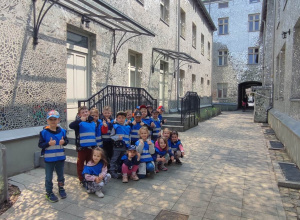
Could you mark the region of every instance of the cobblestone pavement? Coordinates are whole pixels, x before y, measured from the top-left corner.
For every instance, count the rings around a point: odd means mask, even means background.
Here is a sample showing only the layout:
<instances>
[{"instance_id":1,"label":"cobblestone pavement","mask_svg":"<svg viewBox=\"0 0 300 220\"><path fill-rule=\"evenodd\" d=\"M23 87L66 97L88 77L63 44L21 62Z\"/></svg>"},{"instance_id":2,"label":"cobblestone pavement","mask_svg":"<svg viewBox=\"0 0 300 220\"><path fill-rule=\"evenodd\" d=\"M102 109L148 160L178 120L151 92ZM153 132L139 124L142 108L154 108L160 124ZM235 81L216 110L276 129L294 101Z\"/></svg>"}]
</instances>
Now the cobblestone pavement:
<instances>
[{"instance_id":1,"label":"cobblestone pavement","mask_svg":"<svg viewBox=\"0 0 300 220\"><path fill-rule=\"evenodd\" d=\"M201 123L196 127L184 133L179 134L186 151L186 156L182 159L183 165L170 165L167 172L161 172L146 179L135 182L131 181L127 184L123 184L120 180L113 180L106 187L104 191L105 197L101 199L93 195L86 194L83 189L79 187L76 177L66 175L66 189L69 197L54 204L47 202L44 198L44 169L36 169L13 177L9 180L22 186L22 193L16 204L6 213L0 217L7 219L80 219L84 218L101 219L154 219L162 209L169 210L189 215L189 220L204 220L213 219L244 220L248 219L269 220L287 219L285 213L273 170L269 152L266 146L266 142L260 124L253 123L253 116L251 112L235 112L225 112L216 117Z\"/></svg>"}]
</instances>

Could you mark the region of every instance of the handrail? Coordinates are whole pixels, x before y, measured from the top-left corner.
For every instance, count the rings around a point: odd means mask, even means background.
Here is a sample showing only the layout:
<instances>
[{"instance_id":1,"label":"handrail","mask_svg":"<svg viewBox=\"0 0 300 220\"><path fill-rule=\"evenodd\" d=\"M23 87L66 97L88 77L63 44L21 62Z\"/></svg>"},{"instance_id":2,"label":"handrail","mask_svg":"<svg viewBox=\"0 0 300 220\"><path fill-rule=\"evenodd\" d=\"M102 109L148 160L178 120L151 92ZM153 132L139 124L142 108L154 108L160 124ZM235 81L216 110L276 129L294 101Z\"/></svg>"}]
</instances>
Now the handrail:
<instances>
[{"instance_id":1,"label":"handrail","mask_svg":"<svg viewBox=\"0 0 300 220\"><path fill-rule=\"evenodd\" d=\"M184 125L185 118L188 116L189 116L189 118L192 113L194 117L194 121L196 118L196 114L200 115L200 98L196 92L192 92L188 91L182 99L181 97L181 124ZM190 122L190 118L189 120L189 124Z\"/></svg>"},{"instance_id":2,"label":"handrail","mask_svg":"<svg viewBox=\"0 0 300 220\"><path fill-rule=\"evenodd\" d=\"M118 111L124 111L128 109L135 110L136 106L143 105L150 105L154 108L157 108L157 99L154 99L144 88L130 87L118 86L108 85L92 96L88 99L84 100L78 100L78 107L83 106L87 106L89 110L94 107L98 109L101 114L104 106L110 106L112 109L112 115L115 116Z\"/></svg>"}]
</instances>

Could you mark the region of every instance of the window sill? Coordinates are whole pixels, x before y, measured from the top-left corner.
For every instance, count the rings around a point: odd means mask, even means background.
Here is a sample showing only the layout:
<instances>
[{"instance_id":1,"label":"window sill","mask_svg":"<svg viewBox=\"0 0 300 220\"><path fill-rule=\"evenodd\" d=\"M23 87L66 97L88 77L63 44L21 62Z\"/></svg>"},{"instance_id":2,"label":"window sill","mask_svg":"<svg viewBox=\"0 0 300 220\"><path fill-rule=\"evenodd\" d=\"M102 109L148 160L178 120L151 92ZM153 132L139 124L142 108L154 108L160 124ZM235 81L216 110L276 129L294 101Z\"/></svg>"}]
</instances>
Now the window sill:
<instances>
[{"instance_id":1,"label":"window sill","mask_svg":"<svg viewBox=\"0 0 300 220\"><path fill-rule=\"evenodd\" d=\"M225 65L218 65L218 67L227 67L228 65L229 64Z\"/></svg>"},{"instance_id":2,"label":"window sill","mask_svg":"<svg viewBox=\"0 0 300 220\"><path fill-rule=\"evenodd\" d=\"M254 30L252 31L247 31L250 32L259 32L259 30Z\"/></svg>"},{"instance_id":3,"label":"window sill","mask_svg":"<svg viewBox=\"0 0 300 220\"><path fill-rule=\"evenodd\" d=\"M290 101L293 102L300 102L300 98L291 98Z\"/></svg>"},{"instance_id":4,"label":"window sill","mask_svg":"<svg viewBox=\"0 0 300 220\"><path fill-rule=\"evenodd\" d=\"M219 36L229 35L229 33L225 34L220 34L218 33Z\"/></svg>"},{"instance_id":5,"label":"window sill","mask_svg":"<svg viewBox=\"0 0 300 220\"><path fill-rule=\"evenodd\" d=\"M161 21L169 27L169 24L161 18L160 17L160 21Z\"/></svg>"},{"instance_id":6,"label":"window sill","mask_svg":"<svg viewBox=\"0 0 300 220\"><path fill-rule=\"evenodd\" d=\"M259 65L259 63L251 64L248 63L247 65Z\"/></svg>"}]
</instances>

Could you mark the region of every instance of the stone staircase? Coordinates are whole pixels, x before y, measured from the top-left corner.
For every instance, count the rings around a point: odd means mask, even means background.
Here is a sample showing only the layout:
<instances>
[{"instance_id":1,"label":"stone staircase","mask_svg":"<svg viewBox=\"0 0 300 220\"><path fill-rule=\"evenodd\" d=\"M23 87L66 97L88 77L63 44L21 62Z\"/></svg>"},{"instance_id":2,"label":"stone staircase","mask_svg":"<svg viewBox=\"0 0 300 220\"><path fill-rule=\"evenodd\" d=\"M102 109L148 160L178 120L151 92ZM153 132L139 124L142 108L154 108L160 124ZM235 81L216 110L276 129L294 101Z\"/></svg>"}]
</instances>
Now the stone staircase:
<instances>
[{"instance_id":1,"label":"stone staircase","mask_svg":"<svg viewBox=\"0 0 300 220\"><path fill-rule=\"evenodd\" d=\"M191 122L189 126L188 120L193 121L194 118L192 114L190 117L186 118L184 126L181 123L181 115L179 114L164 114L163 117L165 119L167 119L167 123L163 124L162 128L168 128L172 131L177 130L175 131L182 132L183 132L193 127L198 125L198 123L194 124L192 123Z\"/></svg>"}]
</instances>

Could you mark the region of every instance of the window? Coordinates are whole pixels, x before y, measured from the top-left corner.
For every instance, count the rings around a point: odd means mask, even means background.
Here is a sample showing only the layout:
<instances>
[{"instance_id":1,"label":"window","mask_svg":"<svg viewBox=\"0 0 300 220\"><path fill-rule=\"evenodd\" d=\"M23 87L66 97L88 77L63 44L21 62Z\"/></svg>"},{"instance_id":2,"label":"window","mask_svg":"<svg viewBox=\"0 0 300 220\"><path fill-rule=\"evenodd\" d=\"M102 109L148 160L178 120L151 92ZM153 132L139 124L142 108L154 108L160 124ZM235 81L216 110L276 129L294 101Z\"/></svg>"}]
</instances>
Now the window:
<instances>
[{"instance_id":1,"label":"window","mask_svg":"<svg viewBox=\"0 0 300 220\"><path fill-rule=\"evenodd\" d=\"M249 32L258 31L259 31L259 29L260 15L258 14L253 14L248 16Z\"/></svg>"},{"instance_id":2,"label":"window","mask_svg":"<svg viewBox=\"0 0 300 220\"><path fill-rule=\"evenodd\" d=\"M230 19L226 18L222 18L218 19L219 35L223 35L228 34L228 20Z\"/></svg>"},{"instance_id":3,"label":"window","mask_svg":"<svg viewBox=\"0 0 300 220\"><path fill-rule=\"evenodd\" d=\"M211 53L210 42L208 42L208 52L207 56L209 57L207 57L209 61L210 59Z\"/></svg>"},{"instance_id":4,"label":"window","mask_svg":"<svg viewBox=\"0 0 300 220\"><path fill-rule=\"evenodd\" d=\"M218 53L218 66L223 66L228 65L228 50L219 50Z\"/></svg>"},{"instance_id":5,"label":"window","mask_svg":"<svg viewBox=\"0 0 300 220\"><path fill-rule=\"evenodd\" d=\"M184 84L185 72L184 70L180 70L179 85L178 84L179 88L179 96L183 96L184 94Z\"/></svg>"},{"instance_id":6,"label":"window","mask_svg":"<svg viewBox=\"0 0 300 220\"><path fill-rule=\"evenodd\" d=\"M192 74L192 91L195 92L196 88L196 75L194 74Z\"/></svg>"},{"instance_id":7,"label":"window","mask_svg":"<svg viewBox=\"0 0 300 220\"><path fill-rule=\"evenodd\" d=\"M250 0L250 3L256 3L260 2L260 0Z\"/></svg>"},{"instance_id":8,"label":"window","mask_svg":"<svg viewBox=\"0 0 300 220\"><path fill-rule=\"evenodd\" d=\"M228 83L217 83L217 90L218 98L227 98L227 93Z\"/></svg>"},{"instance_id":9,"label":"window","mask_svg":"<svg viewBox=\"0 0 300 220\"><path fill-rule=\"evenodd\" d=\"M193 22L192 24L192 45L195 49L196 47L196 26Z\"/></svg>"},{"instance_id":10,"label":"window","mask_svg":"<svg viewBox=\"0 0 300 220\"><path fill-rule=\"evenodd\" d=\"M207 85L210 85L210 80L207 80Z\"/></svg>"},{"instance_id":11,"label":"window","mask_svg":"<svg viewBox=\"0 0 300 220\"><path fill-rule=\"evenodd\" d=\"M138 68L138 64L141 60L141 55L130 53L129 56L129 86L132 87L136 87L140 88L141 86L141 79L140 68Z\"/></svg>"},{"instance_id":12,"label":"window","mask_svg":"<svg viewBox=\"0 0 300 220\"><path fill-rule=\"evenodd\" d=\"M228 2L222 2L224 3L219 3L218 6L218 8L227 8L228 6Z\"/></svg>"},{"instance_id":13,"label":"window","mask_svg":"<svg viewBox=\"0 0 300 220\"><path fill-rule=\"evenodd\" d=\"M181 37L185 38L186 20L185 22L186 17L185 13L181 8L181 14L180 21L181 27L181 31L180 33Z\"/></svg>"},{"instance_id":14,"label":"window","mask_svg":"<svg viewBox=\"0 0 300 220\"><path fill-rule=\"evenodd\" d=\"M204 36L205 35L201 34L201 54L204 55Z\"/></svg>"},{"instance_id":15,"label":"window","mask_svg":"<svg viewBox=\"0 0 300 220\"><path fill-rule=\"evenodd\" d=\"M248 51L248 64L258 64L259 58L259 48L249 48Z\"/></svg>"},{"instance_id":16,"label":"window","mask_svg":"<svg viewBox=\"0 0 300 220\"><path fill-rule=\"evenodd\" d=\"M88 38L84 36L68 31L67 32L67 43L71 44L72 45L79 46L84 48L88 48Z\"/></svg>"},{"instance_id":17,"label":"window","mask_svg":"<svg viewBox=\"0 0 300 220\"><path fill-rule=\"evenodd\" d=\"M160 7L161 17L160 15L161 20L162 20L168 24L169 22L169 0L160 0Z\"/></svg>"},{"instance_id":18,"label":"window","mask_svg":"<svg viewBox=\"0 0 300 220\"><path fill-rule=\"evenodd\" d=\"M204 82L204 78L202 76L201 78L201 84L205 83Z\"/></svg>"}]
</instances>

